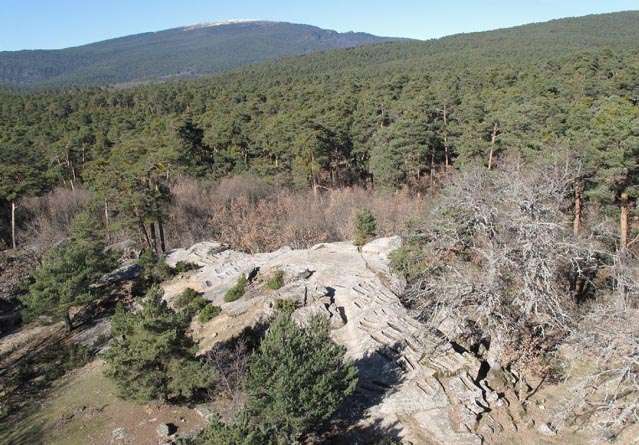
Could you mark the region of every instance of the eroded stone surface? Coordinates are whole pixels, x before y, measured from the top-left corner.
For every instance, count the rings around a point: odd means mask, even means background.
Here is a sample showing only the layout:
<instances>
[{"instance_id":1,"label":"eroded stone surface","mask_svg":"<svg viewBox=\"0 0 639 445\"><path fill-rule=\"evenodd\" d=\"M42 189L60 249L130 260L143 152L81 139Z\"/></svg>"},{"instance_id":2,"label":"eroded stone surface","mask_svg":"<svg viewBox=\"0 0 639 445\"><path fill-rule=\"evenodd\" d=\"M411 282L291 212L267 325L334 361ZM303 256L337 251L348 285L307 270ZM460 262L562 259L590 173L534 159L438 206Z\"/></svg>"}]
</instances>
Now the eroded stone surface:
<instances>
[{"instance_id":1,"label":"eroded stone surface","mask_svg":"<svg viewBox=\"0 0 639 445\"><path fill-rule=\"evenodd\" d=\"M170 283L164 289L169 300L187 286L204 293L205 297L223 308L222 314L203 326L194 322L194 334L204 352L220 341L226 340L238 334L245 328L266 319L273 313L277 299L296 300L301 306L293 316L302 324L311 314L322 313L330 318L333 340L346 347L348 357L356 363L360 371L358 396L364 409L362 424L393 428L405 440L413 443L454 444L481 444L482 438L477 431L494 432L505 428L489 416L490 404L500 399L485 383L480 361L467 352L457 350L414 318L401 303L398 294L402 289L402 283L390 274L388 255L401 244L400 238L377 239L359 250L349 242L322 244L306 250L281 249L275 252L253 255L232 251L217 243L201 243L187 250L176 250L169 255L167 261L171 266L180 261L188 261L203 266L200 270L178 282ZM235 284L240 275L254 268L259 268L258 277L241 299L232 303L224 303L223 294ZM259 282L276 268L285 272L285 286L276 291L269 291ZM437 351L426 355L424 351Z\"/></svg>"}]
</instances>

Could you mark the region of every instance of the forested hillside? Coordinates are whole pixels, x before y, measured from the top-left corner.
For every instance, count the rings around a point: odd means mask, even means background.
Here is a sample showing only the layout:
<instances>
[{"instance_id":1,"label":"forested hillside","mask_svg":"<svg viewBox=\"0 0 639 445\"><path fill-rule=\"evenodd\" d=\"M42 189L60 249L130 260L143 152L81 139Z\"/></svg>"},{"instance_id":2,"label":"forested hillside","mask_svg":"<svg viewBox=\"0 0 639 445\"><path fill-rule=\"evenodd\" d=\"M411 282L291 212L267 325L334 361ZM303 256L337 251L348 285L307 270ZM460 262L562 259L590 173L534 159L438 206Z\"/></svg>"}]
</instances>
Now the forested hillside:
<instances>
[{"instance_id":1,"label":"forested hillside","mask_svg":"<svg viewBox=\"0 0 639 445\"><path fill-rule=\"evenodd\" d=\"M71 48L56 50L32 50L8 52L0 52L0 84L24 87L37 87L83 85L108 85L196 76L227 71L250 64L291 56L338 48L346 48L394 40L363 33L341 33L312 26L287 23L259 21L232 21L217 23L203 24L123 37Z\"/></svg>"},{"instance_id":2,"label":"forested hillside","mask_svg":"<svg viewBox=\"0 0 639 445\"><path fill-rule=\"evenodd\" d=\"M173 405L181 405L179 429L183 431L192 405L209 423L200 434L181 438L188 444L279 443L465 443L629 443L639 430L639 270L637 256L639 245L639 12L629 12L571 19L424 42L395 42L300 56L211 77L118 88L102 87L0 92L0 301L9 295L1 316L20 327L26 347L11 339L0 353L6 371L0 374L0 441L34 443L41 442L32 415L46 414L59 435L75 429L82 436L158 441L153 432L139 432L160 419L139 402L155 401L178 422ZM93 364L73 379L106 379L115 389L76 395L78 409L67 415L70 406L42 411L40 404L56 381L89 360ZM106 342L111 331L111 346L103 356L84 348L85 332ZM89 420L102 405L118 425ZM164 439L175 434L176 424L163 423L157 433ZM219 417L199 409L206 402ZM315 319L313 305L328 319ZM58 385L65 394L75 385Z\"/></svg>"},{"instance_id":3,"label":"forested hillside","mask_svg":"<svg viewBox=\"0 0 639 445\"><path fill-rule=\"evenodd\" d=\"M434 42L391 44L325 53L202 80L159 84L121 90L88 89L32 94L2 93L0 128L5 186L12 190L3 193L5 201L59 184L71 187L81 183L103 195L117 215L149 211L167 197L161 192L176 175L217 178L233 174L250 173L295 186L333 187L359 183L394 188L407 184L427 186L448 166L480 162L491 168L511 152L531 159L561 150L571 151L582 163L587 196L609 205L619 201L622 193L636 195L639 103L639 56L633 35L639 31L639 13L623 13L559 21L502 31L449 38ZM27 169L39 180L22 188L11 174L11 164L29 160ZM149 207L149 199L160 200Z\"/></svg>"}]
</instances>

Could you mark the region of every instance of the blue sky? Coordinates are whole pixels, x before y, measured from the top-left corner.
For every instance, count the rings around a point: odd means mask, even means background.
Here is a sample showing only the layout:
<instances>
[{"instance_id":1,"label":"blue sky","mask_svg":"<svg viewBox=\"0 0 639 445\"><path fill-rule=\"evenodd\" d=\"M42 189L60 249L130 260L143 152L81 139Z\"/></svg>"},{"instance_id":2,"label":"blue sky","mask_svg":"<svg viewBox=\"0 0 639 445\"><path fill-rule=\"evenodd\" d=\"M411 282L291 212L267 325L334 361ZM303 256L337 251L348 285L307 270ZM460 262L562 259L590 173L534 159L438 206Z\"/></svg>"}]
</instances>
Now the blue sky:
<instances>
[{"instance_id":1,"label":"blue sky","mask_svg":"<svg viewBox=\"0 0 639 445\"><path fill-rule=\"evenodd\" d=\"M158 30L196 23L229 19L268 19L311 24L340 31L356 30L382 35L425 39L457 33L485 30L556 18L625 10L639 10L639 0L385 0L321 0L315 1L265 0L0 0L0 50L68 47L125 35Z\"/></svg>"}]
</instances>

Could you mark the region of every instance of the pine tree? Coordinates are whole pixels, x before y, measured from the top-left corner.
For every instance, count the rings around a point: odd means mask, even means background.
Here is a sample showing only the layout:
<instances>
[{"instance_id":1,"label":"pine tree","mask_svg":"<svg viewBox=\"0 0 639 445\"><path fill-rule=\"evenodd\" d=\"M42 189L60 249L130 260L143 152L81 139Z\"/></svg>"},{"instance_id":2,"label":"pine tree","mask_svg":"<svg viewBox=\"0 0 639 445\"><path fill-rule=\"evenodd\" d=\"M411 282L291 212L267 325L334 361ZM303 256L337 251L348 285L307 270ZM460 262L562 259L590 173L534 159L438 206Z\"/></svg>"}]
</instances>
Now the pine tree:
<instances>
[{"instance_id":1,"label":"pine tree","mask_svg":"<svg viewBox=\"0 0 639 445\"><path fill-rule=\"evenodd\" d=\"M351 364L344 361L345 348L332 342L329 335L328 322L322 318L312 319L306 328L299 327L288 314L281 314L272 323L256 354L251 358L246 386L249 396L247 411L265 429L285 443L290 443L297 440L304 434L320 427L340 406L346 397L353 393L357 382L357 369Z\"/></svg>"},{"instance_id":2,"label":"pine tree","mask_svg":"<svg viewBox=\"0 0 639 445\"><path fill-rule=\"evenodd\" d=\"M367 242L376 235L377 225L374 215L367 209L361 209L355 216L354 227L355 225L354 244L359 247L363 246Z\"/></svg>"},{"instance_id":3,"label":"pine tree","mask_svg":"<svg viewBox=\"0 0 639 445\"><path fill-rule=\"evenodd\" d=\"M123 307L119 306L112 320L112 331L114 340L105 357L107 365L106 375L114 380L123 398L144 401L158 399L179 402L192 400L214 384L214 372L195 357L196 347L187 332L187 322L186 318L172 311L162 299L162 290L158 287L153 287L148 292L139 312L125 311Z\"/></svg>"},{"instance_id":4,"label":"pine tree","mask_svg":"<svg viewBox=\"0 0 639 445\"><path fill-rule=\"evenodd\" d=\"M322 174L327 168L329 164L330 153L336 145L335 134L329 129L320 123L312 122L307 122L301 129L296 141L297 149L293 163L293 175L298 185L306 186L310 185L317 196L322 181Z\"/></svg>"},{"instance_id":5,"label":"pine tree","mask_svg":"<svg viewBox=\"0 0 639 445\"><path fill-rule=\"evenodd\" d=\"M64 319L68 330L72 329L72 321L69 314L69 309L73 306L90 303L101 296L102 292L100 288L93 286L102 275L113 270L117 263L115 256L104 252L104 246L99 232L95 231L95 224L88 213L83 213L76 218L73 225L71 238L49 252L44 258L41 265L37 268L33 275L33 283L29 289L29 293L22 299L28 318L32 318L41 315L48 315Z\"/></svg>"},{"instance_id":6,"label":"pine tree","mask_svg":"<svg viewBox=\"0 0 639 445\"><path fill-rule=\"evenodd\" d=\"M212 171L214 164L214 159L212 150L204 143L204 131L193 122L192 116L189 113L184 119L177 124L176 133L178 144L178 157L177 161L179 165L183 167L189 175L197 177L202 177L208 174Z\"/></svg>"},{"instance_id":7,"label":"pine tree","mask_svg":"<svg viewBox=\"0 0 639 445\"><path fill-rule=\"evenodd\" d=\"M587 192L588 196L605 203L618 203L623 193L627 193L631 199L639 197L639 119L639 109L630 102L620 97L612 97L602 101L597 107L597 111L589 126L588 140L583 141L588 149L584 154L588 169L591 174L590 182L591 186Z\"/></svg>"},{"instance_id":8,"label":"pine tree","mask_svg":"<svg viewBox=\"0 0 639 445\"><path fill-rule=\"evenodd\" d=\"M164 130L158 129L159 136L146 139L137 138L115 146L110 152L108 160L94 162L89 170L91 186L105 202L105 207L117 212L122 216L123 224L132 228L136 228L146 248L157 253L166 249L164 226L166 206L171 199L167 182L172 171L177 168L177 154L162 135Z\"/></svg>"},{"instance_id":9,"label":"pine tree","mask_svg":"<svg viewBox=\"0 0 639 445\"><path fill-rule=\"evenodd\" d=\"M0 145L0 201L6 202L10 208L11 245L15 250L17 246L16 231L16 211L20 199L26 196L38 194L46 190L49 182L48 173L48 165L42 153L33 148L21 148L15 145Z\"/></svg>"},{"instance_id":10,"label":"pine tree","mask_svg":"<svg viewBox=\"0 0 639 445\"><path fill-rule=\"evenodd\" d=\"M400 187L405 181L407 176L402 148L403 148L402 140L395 137L396 126L392 125L378 130L373 138L369 163L369 169L376 187L395 189Z\"/></svg>"}]
</instances>

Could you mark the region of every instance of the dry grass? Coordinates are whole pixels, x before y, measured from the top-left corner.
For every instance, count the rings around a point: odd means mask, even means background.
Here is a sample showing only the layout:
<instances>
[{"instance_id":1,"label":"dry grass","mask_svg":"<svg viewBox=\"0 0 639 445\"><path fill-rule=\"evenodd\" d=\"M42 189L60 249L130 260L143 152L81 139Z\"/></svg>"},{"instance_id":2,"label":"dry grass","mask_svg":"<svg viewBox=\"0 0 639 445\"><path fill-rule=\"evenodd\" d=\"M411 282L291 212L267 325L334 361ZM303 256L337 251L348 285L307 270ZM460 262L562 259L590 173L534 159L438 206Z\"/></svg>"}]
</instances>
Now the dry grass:
<instances>
[{"instance_id":1,"label":"dry grass","mask_svg":"<svg viewBox=\"0 0 639 445\"><path fill-rule=\"evenodd\" d=\"M69 374L58 382L47 396L47 403L41 405L15 423L0 429L0 443L7 444L26 445L44 443L56 445L69 444L106 444L133 443L141 445L154 445L158 443L156 429L159 424L170 422L177 425L180 433L188 433L202 428L206 422L192 409L167 405L155 402L143 405L118 398L113 382L104 376L102 360L96 360ZM112 431L117 428L125 428L127 436L125 441L117 441L112 439Z\"/></svg>"},{"instance_id":2,"label":"dry grass","mask_svg":"<svg viewBox=\"0 0 639 445\"><path fill-rule=\"evenodd\" d=\"M376 216L379 236L399 233L406 223L423 212L425 201L407 191L394 193L376 192L358 187L322 191L317 197L309 190L295 190L273 185L262 179L248 176L237 176L224 179L216 183L180 177L171 187L172 199L167 211L165 230L168 248L187 247L204 240L215 240L229 244L233 248L251 253L275 250L286 245L296 248L304 248L318 243L353 239L353 215L362 208L368 208ZM88 207L92 197L90 192L79 188L74 191L63 188L58 188L45 196L25 200L21 209L23 229L18 233L21 243L42 252L68 236L72 220L82 210ZM126 224L120 224L117 215L112 213L110 239L111 243L139 237L133 228L127 229Z\"/></svg>"},{"instance_id":3,"label":"dry grass","mask_svg":"<svg viewBox=\"0 0 639 445\"><path fill-rule=\"evenodd\" d=\"M60 186L44 196L25 199L21 207L23 218L28 221L19 233L18 240L28 240L31 247L39 251L45 250L68 236L73 218L87 206L91 198L91 194L86 190L79 188L72 190Z\"/></svg>"},{"instance_id":4,"label":"dry grass","mask_svg":"<svg viewBox=\"0 0 639 445\"><path fill-rule=\"evenodd\" d=\"M293 191L274 187L255 179L238 177L224 180L217 185L181 179L172 189L174 199L169 213L167 235L171 246L187 246L204 239L213 239L227 243L236 249L251 252L270 251L286 245L296 248L305 248L317 243L351 239L353 232L352 222L354 213L365 206L377 217L379 236L398 233L405 224L423 211L424 201L413 196L407 191L395 193L374 192L357 187L326 191L315 197L311 191Z\"/></svg>"}]
</instances>

